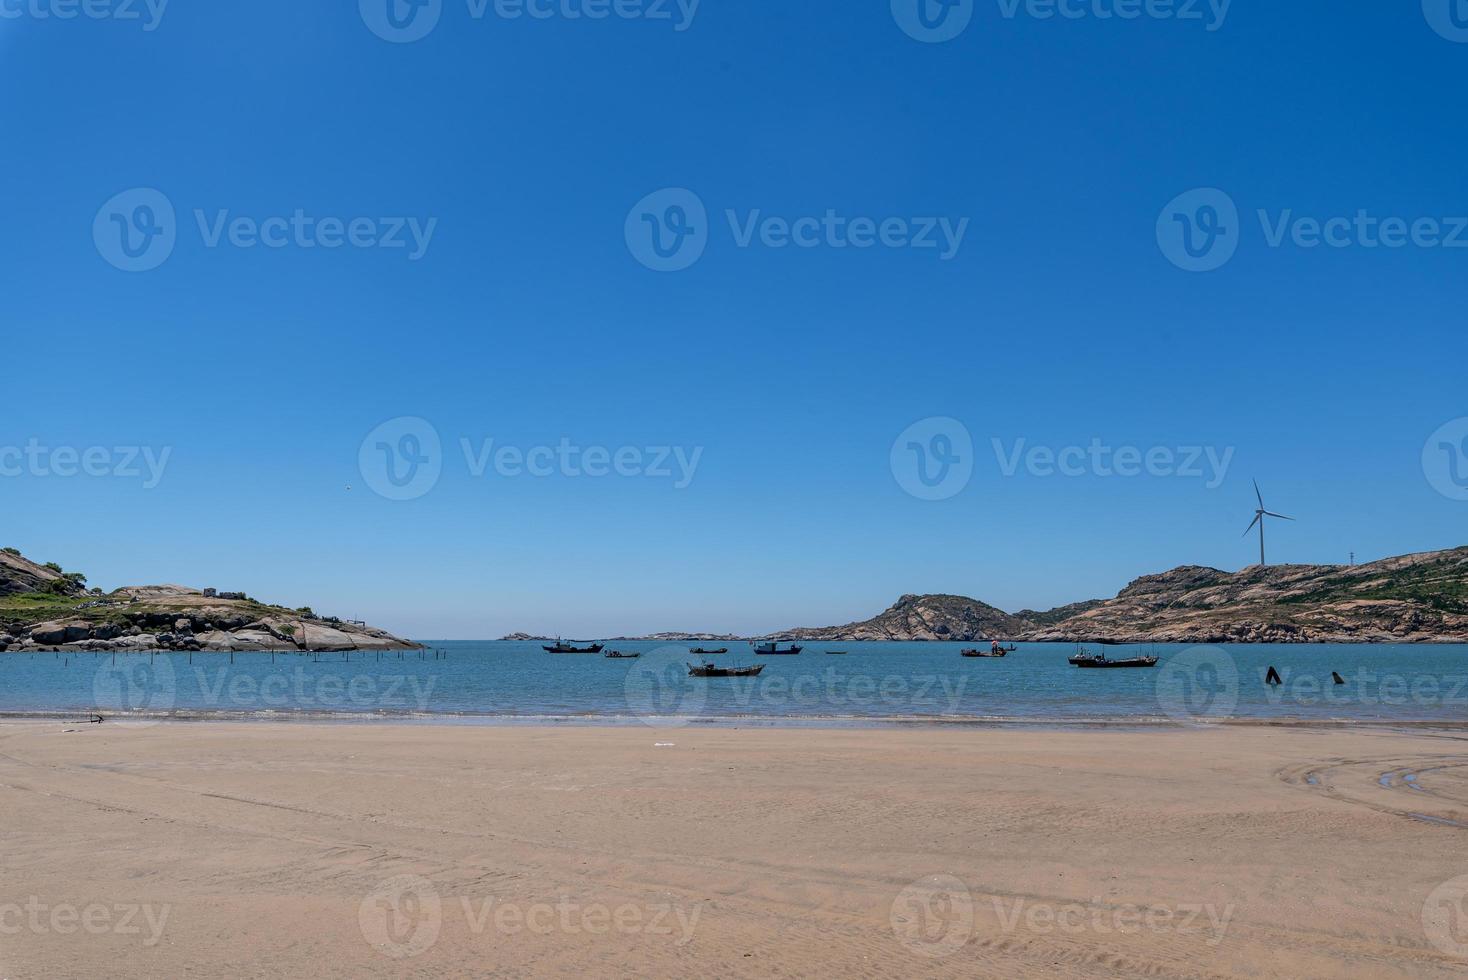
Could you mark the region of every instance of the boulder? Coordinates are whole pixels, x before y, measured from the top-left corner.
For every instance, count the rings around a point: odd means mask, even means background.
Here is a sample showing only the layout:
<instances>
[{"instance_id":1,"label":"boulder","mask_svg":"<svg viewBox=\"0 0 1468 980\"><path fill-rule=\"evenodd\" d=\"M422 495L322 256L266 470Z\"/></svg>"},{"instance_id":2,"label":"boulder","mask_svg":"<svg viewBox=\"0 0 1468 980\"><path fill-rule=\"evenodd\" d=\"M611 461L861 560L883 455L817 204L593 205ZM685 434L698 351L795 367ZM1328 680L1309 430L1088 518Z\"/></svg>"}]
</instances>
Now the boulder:
<instances>
[{"instance_id":1,"label":"boulder","mask_svg":"<svg viewBox=\"0 0 1468 980\"><path fill-rule=\"evenodd\" d=\"M37 645L50 646L79 641L88 638L91 634L91 624L80 621L42 623L32 627L30 631L30 639Z\"/></svg>"}]
</instances>

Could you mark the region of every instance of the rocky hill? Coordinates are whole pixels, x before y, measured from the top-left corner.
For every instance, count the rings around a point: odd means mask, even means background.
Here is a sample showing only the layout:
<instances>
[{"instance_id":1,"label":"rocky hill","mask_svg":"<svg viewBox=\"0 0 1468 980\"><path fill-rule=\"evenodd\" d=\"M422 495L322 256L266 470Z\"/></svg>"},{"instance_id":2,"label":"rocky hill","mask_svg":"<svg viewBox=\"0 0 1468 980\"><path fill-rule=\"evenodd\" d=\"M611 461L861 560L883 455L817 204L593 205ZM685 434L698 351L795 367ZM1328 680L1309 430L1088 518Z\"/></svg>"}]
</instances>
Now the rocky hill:
<instances>
[{"instance_id":1,"label":"rocky hill","mask_svg":"<svg viewBox=\"0 0 1468 980\"><path fill-rule=\"evenodd\" d=\"M997 637L1011 637L1032 625L975 599L951 595L904 595L891 607L872 619L834 627L793 629L770 635L769 639L826 641L839 640L947 640L966 641Z\"/></svg>"},{"instance_id":2,"label":"rocky hill","mask_svg":"<svg viewBox=\"0 0 1468 980\"><path fill-rule=\"evenodd\" d=\"M272 650L313 651L416 649L417 644L363 624L315 615L309 608L293 609L261 603L238 593L222 593L176 585L123 587L111 593L85 589L85 576L29 561L12 549L0 550L0 653L58 649L96 651L194 650L223 652Z\"/></svg>"},{"instance_id":3,"label":"rocky hill","mask_svg":"<svg viewBox=\"0 0 1468 980\"><path fill-rule=\"evenodd\" d=\"M1103 638L1131 641L1182 642L1431 642L1468 641L1468 548L1395 557L1359 566L1286 565L1250 568L1232 573L1199 566L1186 566L1137 579L1113 598L1055 622L1038 625L1020 638L1036 640L1091 640Z\"/></svg>"},{"instance_id":4,"label":"rocky hill","mask_svg":"<svg viewBox=\"0 0 1468 980\"><path fill-rule=\"evenodd\" d=\"M1250 568L1234 573L1194 565L1136 579L1113 599L1079 602L1045 612L1026 610L1011 615L977 600L951 595L906 596L874 619L835 627L798 629L772 634L772 638L821 640L1096 641L1207 643L1288 642L1468 642L1468 548L1395 557L1359 566L1288 565Z\"/></svg>"}]
</instances>

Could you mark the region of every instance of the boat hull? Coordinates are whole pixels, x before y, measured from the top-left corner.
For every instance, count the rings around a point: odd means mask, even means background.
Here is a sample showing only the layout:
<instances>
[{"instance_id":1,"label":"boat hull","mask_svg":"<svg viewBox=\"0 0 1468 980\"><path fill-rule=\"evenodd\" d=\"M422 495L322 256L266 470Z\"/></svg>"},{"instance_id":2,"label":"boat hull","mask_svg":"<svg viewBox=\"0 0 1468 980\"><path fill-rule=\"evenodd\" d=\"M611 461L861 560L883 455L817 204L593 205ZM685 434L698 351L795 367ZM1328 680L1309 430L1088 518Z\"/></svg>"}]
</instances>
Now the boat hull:
<instances>
[{"instance_id":1,"label":"boat hull","mask_svg":"<svg viewBox=\"0 0 1468 980\"><path fill-rule=\"evenodd\" d=\"M1148 668L1156 666L1158 659L1153 657L1145 657L1122 660L1088 659L1072 659L1071 663L1080 668L1095 669L1101 669Z\"/></svg>"},{"instance_id":2,"label":"boat hull","mask_svg":"<svg viewBox=\"0 0 1468 980\"><path fill-rule=\"evenodd\" d=\"M758 676L765 666L759 665L741 668L730 668L716 667L708 665L700 666L689 665L689 676L693 677L708 678L747 677Z\"/></svg>"}]
</instances>

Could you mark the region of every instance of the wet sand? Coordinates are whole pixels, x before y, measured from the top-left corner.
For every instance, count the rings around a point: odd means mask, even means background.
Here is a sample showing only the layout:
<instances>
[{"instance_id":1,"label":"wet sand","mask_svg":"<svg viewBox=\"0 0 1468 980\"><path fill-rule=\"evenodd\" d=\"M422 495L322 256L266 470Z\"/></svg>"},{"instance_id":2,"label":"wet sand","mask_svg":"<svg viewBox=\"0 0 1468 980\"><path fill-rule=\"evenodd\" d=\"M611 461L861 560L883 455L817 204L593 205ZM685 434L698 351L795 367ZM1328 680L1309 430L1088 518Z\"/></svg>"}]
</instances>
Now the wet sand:
<instances>
[{"instance_id":1,"label":"wet sand","mask_svg":"<svg viewBox=\"0 0 1468 980\"><path fill-rule=\"evenodd\" d=\"M1452 916L1467 893L1468 831L1468 745L1460 732L1243 727L1191 730L527 728L255 724L68 725L51 721L0 724L0 977L191 976L679 976L1458 977L1468 971L1468 920Z\"/></svg>"}]
</instances>

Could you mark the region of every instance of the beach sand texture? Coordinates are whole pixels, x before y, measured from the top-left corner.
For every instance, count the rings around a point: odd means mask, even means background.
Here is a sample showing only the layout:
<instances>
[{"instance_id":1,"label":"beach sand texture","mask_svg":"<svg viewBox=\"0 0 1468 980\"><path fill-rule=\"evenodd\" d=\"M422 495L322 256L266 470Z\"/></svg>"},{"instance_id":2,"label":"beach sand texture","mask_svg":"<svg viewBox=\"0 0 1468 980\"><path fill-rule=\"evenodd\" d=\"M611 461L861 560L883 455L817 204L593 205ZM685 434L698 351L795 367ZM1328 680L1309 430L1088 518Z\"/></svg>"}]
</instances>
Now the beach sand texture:
<instances>
[{"instance_id":1,"label":"beach sand texture","mask_svg":"<svg viewBox=\"0 0 1468 980\"><path fill-rule=\"evenodd\" d=\"M28 721L0 727L0 977L237 976L1018 977L1460 977L1468 973L1468 920L1454 919L1468 876L1468 753L1458 732L1247 726L1186 730L578 728L248 724L73 725Z\"/></svg>"}]
</instances>

